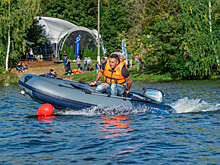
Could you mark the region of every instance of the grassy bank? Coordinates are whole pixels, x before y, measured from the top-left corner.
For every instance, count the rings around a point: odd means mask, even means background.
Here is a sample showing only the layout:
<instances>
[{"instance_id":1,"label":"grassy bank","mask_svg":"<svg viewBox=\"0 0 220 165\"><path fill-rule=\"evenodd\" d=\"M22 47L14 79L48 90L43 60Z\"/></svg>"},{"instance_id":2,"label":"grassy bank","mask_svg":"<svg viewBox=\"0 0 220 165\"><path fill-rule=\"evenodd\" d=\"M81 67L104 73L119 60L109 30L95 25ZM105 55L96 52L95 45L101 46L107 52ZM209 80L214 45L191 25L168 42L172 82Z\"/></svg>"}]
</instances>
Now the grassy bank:
<instances>
[{"instance_id":1,"label":"grassy bank","mask_svg":"<svg viewBox=\"0 0 220 165\"><path fill-rule=\"evenodd\" d=\"M15 73L11 73L10 71L8 72L3 69L5 68L0 68L0 83L7 83L14 84L18 82L19 78Z\"/></svg>"},{"instance_id":2,"label":"grassy bank","mask_svg":"<svg viewBox=\"0 0 220 165\"><path fill-rule=\"evenodd\" d=\"M162 73L159 67L155 66L148 66L145 68L140 70L135 67L129 68L129 71L132 81L144 81L153 82L164 81L181 80L181 78L177 77L172 77L174 76L170 73ZM95 69L89 72L87 71L83 72L83 74L79 74L64 76L66 78L79 81L85 81L89 82L90 81L94 81L96 78L96 73ZM220 79L220 74L218 75L213 76L210 78L211 80ZM102 76L101 81L105 80L104 79ZM91 66L95 66L95 64L91 65ZM94 68L96 67L92 67Z\"/></svg>"},{"instance_id":3,"label":"grassy bank","mask_svg":"<svg viewBox=\"0 0 220 165\"><path fill-rule=\"evenodd\" d=\"M131 78L134 81L169 81L173 80L172 76L170 73L160 74L159 68L150 66L146 68L141 70L137 70L135 67L130 68L129 71ZM89 82L90 81L94 81L96 78L96 73L95 69L89 72L87 71L83 72L83 74L78 74L65 76L66 78L79 81L85 81ZM100 80L101 81L105 80L104 79L103 76ZM94 64L90 66L94 66L96 64Z\"/></svg>"},{"instance_id":4,"label":"grassy bank","mask_svg":"<svg viewBox=\"0 0 220 165\"><path fill-rule=\"evenodd\" d=\"M17 75L8 73L2 73L0 76L0 83L4 83L15 84L18 82L19 78Z\"/></svg>"},{"instance_id":5,"label":"grassy bank","mask_svg":"<svg viewBox=\"0 0 220 165\"><path fill-rule=\"evenodd\" d=\"M153 73L149 71L145 70L138 70L133 68L129 70L130 75L132 80L135 81L169 81L173 80L172 75L168 73L164 74ZM65 76L66 77L69 79L80 81L94 81L96 78L96 71L92 70L94 71L89 72L87 71L82 74L78 74ZM103 77L99 80L103 81L104 79Z\"/></svg>"},{"instance_id":6,"label":"grassy bank","mask_svg":"<svg viewBox=\"0 0 220 165\"><path fill-rule=\"evenodd\" d=\"M162 74L158 68L153 66L149 66L145 68L140 70L139 68L139 70L134 67L129 69L129 72L132 80L135 81L169 81L173 80L172 75L169 73L164 73Z\"/></svg>"},{"instance_id":7,"label":"grassy bank","mask_svg":"<svg viewBox=\"0 0 220 165\"><path fill-rule=\"evenodd\" d=\"M10 71L10 73L3 72L1 82L6 83L17 83L20 77L25 74L34 74L38 75L48 73L51 68L54 67L55 70L58 75L58 78L62 78L79 81L81 80L82 81L90 82L95 80L96 78L96 76L95 63L92 63L91 68L93 68L93 70L91 71L85 71L81 74L68 75L64 75L64 68L62 64L59 64L49 67L29 68L28 71L26 71L22 73L18 73L15 68ZM172 74L159 74L159 70L151 67L152 68L146 68L143 70L138 70L135 68L133 68L129 69L130 75L133 81L168 81L172 80L171 75ZM71 67L72 69L76 69L77 67L76 63L71 63ZM105 80L104 79L103 76L100 80L101 81Z\"/></svg>"},{"instance_id":8,"label":"grassy bank","mask_svg":"<svg viewBox=\"0 0 220 165\"><path fill-rule=\"evenodd\" d=\"M30 68L26 71L22 73L18 73L15 69L11 69L10 72L3 71L3 69L1 69L0 74L0 83L8 83L12 84L17 83L20 77L25 74L33 74L38 75L48 73L51 68L54 67L58 75L58 78L71 79L69 80L83 81L90 82L95 80L96 79L95 62L91 65L93 69L92 71L85 71L81 74L68 75L64 75L64 68L62 64L58 64L53 66L48 67ZM161 72L157 67L151 66L149 66L144 69L140 70L138 70L134 67L130 68L129 70L131 78L134 82L137 81L165 81L179 80L179 78L175 78L169 73L161 73ZM72 62L71 66L72 70L77 68L77 64ZM210 78L213 79L220 79L220 74L212 77ZM104 80L103 76L100 81Z\"/></svg>"}]
</instances>

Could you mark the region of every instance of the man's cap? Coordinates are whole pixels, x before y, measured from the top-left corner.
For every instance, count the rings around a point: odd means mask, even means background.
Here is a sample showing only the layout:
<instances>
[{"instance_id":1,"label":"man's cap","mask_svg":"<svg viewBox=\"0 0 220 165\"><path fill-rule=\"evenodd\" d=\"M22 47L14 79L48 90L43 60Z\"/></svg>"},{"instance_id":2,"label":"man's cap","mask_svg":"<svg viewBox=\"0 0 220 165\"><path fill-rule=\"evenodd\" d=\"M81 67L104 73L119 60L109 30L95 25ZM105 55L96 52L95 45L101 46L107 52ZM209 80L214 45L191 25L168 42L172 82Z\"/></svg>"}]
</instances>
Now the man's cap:
<instances>
[{"instance_id":1,"label":"man's cap","mask_svg":"<svg viewBox=\"0 0 220 165\"><path fill-rule=\"evenodd\" d=\"M110 56L114 55L112 54L119 55L117 56L121 59L119 60L122 61L126 60L126 56L120 52L113 52L113 54L112 52Z\"/></svg>"}]
</instances>

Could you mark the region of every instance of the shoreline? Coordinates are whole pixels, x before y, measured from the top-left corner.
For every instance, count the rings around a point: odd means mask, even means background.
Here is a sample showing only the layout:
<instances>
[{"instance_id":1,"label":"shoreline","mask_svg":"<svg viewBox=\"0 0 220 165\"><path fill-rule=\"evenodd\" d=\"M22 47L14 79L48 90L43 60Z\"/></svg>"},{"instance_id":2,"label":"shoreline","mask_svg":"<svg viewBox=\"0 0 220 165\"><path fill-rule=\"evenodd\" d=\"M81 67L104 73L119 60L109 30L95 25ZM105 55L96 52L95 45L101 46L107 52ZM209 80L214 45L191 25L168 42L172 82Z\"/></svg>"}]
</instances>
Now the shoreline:
<instances>
[{"instance_id":1,"label":"shoreline","mask_svg":"<svg viewBox=\"0 0 220 165\"><path fill-rule=\"evenodd\" d=\"M1 77L0 78L0 84L3 83L15 84L18 83L19 78L24 75L27 74L32 74L39 75L47 73L49 73L49 70L53 67L58 75L57 78L68 79L70 80L90 82L95 80L96 76L96 70L95 70L93 65L91 65L93 69L92 71L85 71L81 74L68 75L64 75L64 68L62 64L56 64L52 66L43 67L31 68L23 72L19 73L18 72L15 67L8 72L9 73L3 72ZM130 68L129 71L133 82L156 82L173 81L177 81L182 80L184 79L173 78L171 74L170 73L160 74L154 70L154 71L149 68L148 68L144 70L138 70L134 68ZM216 80L220 79L220 75L215 75L217 76L214 76L207 80ZM78 66L74 63L71 63L71 68L74 69ZM103 76L100 80L100 81L104 81ZM208 79L203 79L206 80Z\"/></svg>"}]
</instances>

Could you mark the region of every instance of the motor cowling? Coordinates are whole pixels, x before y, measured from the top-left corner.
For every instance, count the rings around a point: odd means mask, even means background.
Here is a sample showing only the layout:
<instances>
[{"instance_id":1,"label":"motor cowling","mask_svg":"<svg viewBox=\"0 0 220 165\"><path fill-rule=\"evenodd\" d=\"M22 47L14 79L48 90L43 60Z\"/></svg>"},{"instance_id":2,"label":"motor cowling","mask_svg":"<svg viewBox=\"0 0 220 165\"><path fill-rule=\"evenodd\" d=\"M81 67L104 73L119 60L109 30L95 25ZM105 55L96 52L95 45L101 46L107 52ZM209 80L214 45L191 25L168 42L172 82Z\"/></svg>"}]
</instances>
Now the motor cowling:
<instances>
[{"instance_id":1,"label":"motor cowling","mask_svg":"<svg viewBox=\"0 0 220 165\"><path fill-rule=\"evenodd\" d=\"M158 103L164 103L165 97L164 93L160 90L156 89L148 88L143 88L143 95L147 100L152 101Z\"/></svg>"}]
</instances>

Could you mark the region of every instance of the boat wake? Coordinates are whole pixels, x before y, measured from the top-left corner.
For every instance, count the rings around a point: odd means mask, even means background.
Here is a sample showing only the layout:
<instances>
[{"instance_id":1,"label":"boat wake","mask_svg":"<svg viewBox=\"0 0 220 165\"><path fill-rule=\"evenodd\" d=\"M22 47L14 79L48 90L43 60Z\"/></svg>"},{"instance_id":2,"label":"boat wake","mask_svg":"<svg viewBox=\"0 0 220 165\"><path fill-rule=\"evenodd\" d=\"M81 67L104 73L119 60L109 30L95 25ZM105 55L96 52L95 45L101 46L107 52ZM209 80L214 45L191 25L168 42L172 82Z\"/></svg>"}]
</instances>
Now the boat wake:
<instances>
[{"instance_id":1,"label":"boat wake","mask_svg":"<svg viewBox=\"0 0 220 165\"><path fill-rule=\"evenodd\" d=\"M147 113L151 113L149 107L143 106L135 107L119 106L108 107L99 105L94 107L88 108L78 111L67 109L66 109L57 113L60 115L74 115L91 116L107 116L124 115L134 115Z\"/></svg>"},{"instance_id":2,"label":"boat wake","mask_svg":"<svg viewBox=\"0 0 220 165\"><path fill-rule=\"evenodd\" d=\"M152 113L149 107L143 106L136 107L118 106L109 107L99 105L101 106L97 106L80 110L64 109L61 111L57 112L58 115L70 115L89 116L105 116L124 115L139 115L147 113ZM176 110L172 113L192 113L209 112L220 111L220 104L211 104L201 100L202 99L191 100L186 97L182 99L180 99L176 102L171 104L170 106L171 106Z\"/></svg>"},{"instance_id":3,"label":"boat wake","mask_svg":"<svg viewBox=\"0 0 220 165\"><path fill-rule=\"evenodd\" d=\"M208 103L204 101L203 101L200 99L193 100L193 99L191 100L186 97L182 99L180 99L176 102L174 104L173 102L171 106L175 109L176 113L190 113L207 112L220 111L220 104L218 103L219 104L214 104Z\"/></svg>"}]
</instances>

